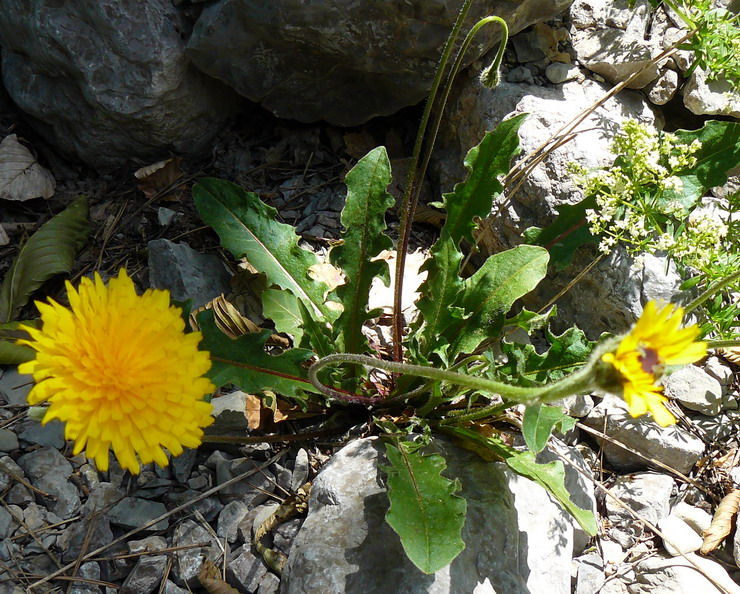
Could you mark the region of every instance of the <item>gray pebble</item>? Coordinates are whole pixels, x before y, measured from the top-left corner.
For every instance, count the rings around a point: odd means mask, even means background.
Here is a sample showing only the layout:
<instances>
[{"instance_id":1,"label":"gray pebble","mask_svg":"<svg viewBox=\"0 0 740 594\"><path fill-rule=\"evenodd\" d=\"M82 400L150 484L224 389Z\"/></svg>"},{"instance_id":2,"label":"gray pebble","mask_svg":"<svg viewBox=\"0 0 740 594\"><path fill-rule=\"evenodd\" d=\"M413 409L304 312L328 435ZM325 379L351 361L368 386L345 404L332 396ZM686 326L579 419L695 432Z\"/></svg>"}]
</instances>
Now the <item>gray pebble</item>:
<instances>
[{"instance_id":1,"label":"gray pebble","mask_svg":"<svg viewBox=\"0 0 740 594\"><path fill-rule=\"evenodd\" d=\"M253 592L257 590L262 579L267 574L268 570L263 561L252 553L250 544L244 544L233 552L231 557L227 565L227 576L231 582L235 584L240 591L245 592Z\"/></svg>"},{"instance_id":2,"label":"gray pebble","mask_svg":"<svg viewBox=\"0 0 740 594\"><path fill-rule=\"evenodd\" d=\"M20 483L16 484L8 491L5 499L7 503L13 504L25 507L29 503L34 502L35 498L32 492L25 486Z\"/></svg>"},{"instance_id":3,"label":"gray pebble","mask_svg":"<svg viewBox=\"0 0 740 594\"><path fill-rule=\"evenodd\" d=\"M121 526L128 529L138 528L157 517L167 512L164 503L131 497L125 497L109 511L109 516L112 524ZM169 524L169 519L165 518L146 529L154 531L165 530Z\"/></svg>"},{"instance_id":4,"label":"gray pebble","mask_svg":"<svg viewBox=\"0 0 740 594\"><path fill-rule=\"evenodd\" d=\"M26 478L24 471L13 459L8 456L3 456L0 460L0 490L4 491L10 487L15 482L17 477L22 479Z\"/></svg>"},{"instance_id":5,"label":"gray pebble","mask_svg":"<svg viewBox=\"0 0 740 594\"><path fill-rule=\"evenodd\" d=\"M100 565L96 562L86 562L81 565L77 573L80 577L92 580L101 580L101 572ZM101 592L100 587L86 582L73 582L72 586L69 590L70 594L92 594Z\"/></svg>"},{"instance_id":6,"label":"gray pebble","mask_svg":"<svg viewBox=\"0 0 740 594\"><path fill-rule=\"evenodd\" d=\"M89 515L96 511L102 510L107 507L111 507L121 501L125 494L118 488L110 483L105 482L101 482L90 491L88 498L83 507L83 515Z\"/></svg>"},{"instance_id":7,"label":"gray pebble","mask_svg":"<svg viewBox=\"0 0 740 594\"><path fill-rule=\"evenodd\" d=\"M268 498L268 493L272 492L275 482L273 475L268 470L264 470L260 473L257 473L243 480L231 485L219 491L219 498L225 503L237 499L250 506L260 504ZM256 467L255 462L247 458L241 458L226 462L221 462L216 469L216 482L220 485L240 474Z\"/></svg>"},{"instance_id":8,"label":"gray pebble","mask_svg":"<svg viewBox=\"0 0 740 594\"><path fill-rule=\"evenodd\" d=\"M189 488L198 491L202 491L210 487L210 483L209 476L204 474L199 474L188 480L187 483Z\"/></svg>"},{"instance_id":9,"label":"gray pebble","mask_svg":"<svg viewBox=\"0 0 740 594\"><path fill-rule=\"evenodd\" d=\"M201 513L205 520L209 522L214 521L224 506L216 496L210 496L199 500L191 505L188 509ZM170 508L179 506L192 500L201 495L200 491L188 490L180 492L175 492L169 493L164 496L164 500Z\"/></svg>"},{"instance_id":10,"label":"gray pebble","mask_svg":"<svg viewBox=\"0 0 740 594\"><path fill-rule=\"evenodd\" d=\"M33 380L32 376L25 374L19 374L16 369L5 370L5 372L0 379L0 399L11 405L27 405L27 395L30 391L33 385Z\"/></svg>"},{"instance_id":11,"label":"gray pebble","mask_svg":"<svg viewBox=\"0 0 740 594\"><path fill-rule=\"evenodd\" d=\"M32 444L52 447L58 449L63 448L65 443L64 434L64 425L59 421L55 419L43 425L34 422L26 429L19 434L18 438L23 441Z\"/></svg>"},{"instance_id":12,"label":"gray pebble","mask_svg":"<svg viewBox=\"0 0 740 594\"><path fill-rule=\"evenodd\" d=\"M197 451L196 449L186 448L180 456L177 456L172 459L171 464L172 472L176 481L183 484L190 476L196 459Z\"/></svg>"},{"instance_id":13,"label":"gray pebble","mask_svg":"<svg viewBox=\"0 0 740 594\"><path fill-rule=\"evenodd\" d=\"M240 523L248 513L249 507L240 501L231 501L224 507L218 517L217 534L221 539L226 538L229 543L234 543L237 539L237 529Z\"/></svg>"},{"instance_id":14,"label":"gray pebble","mask_svg":"<svg viewBox=\"0 0 740 594\"><path fill-rule=\"evenodd\" d=\"M257 594L277 594L280 586L280 580L277 575L271 572L267 572L263 577L260 582Z\"/></svg>"},{"instance_id":15,"label":"gray pebble","mask_svg":"<svg viewBox=\"0 0 740 594\"><path fill-rule=\"evenodd\" d=\"M0 508L0 539L4 539L10 536L19 524L15 517L4 508Z\"/></svg>"},{"instance_id":16,"label":"gray pebble","mask_svg":"<svg viewBox=\"0 0 740 594\"><path fill-rule=\"evenodd\" d=\"M6 429L0 429L0 451L5 452L10 452L15 450L19 448L19 443L18 439L16 435L13 431Z\"/></svg>"},{"instance_id":17,"label":"gray pebble","mask_svg":"<svg viewBox=\"0 0 740 594\"><path fill-rule=\"evenodd\" d=\"M167 556L163 555L152 556L146 555L140 558L133 569L124 582L121 590L121 594L149 594L155 590L164 576L165 568L167 561Z\"/></svg>"},{"instance_id":18,"label":"gray pebble","mask_svg":"<svg viewBox=\"0 0 740 594\"><path fill-rule=\"evenodd\" d=\"M199 585L197 576L205 560L215 560L220 554L219 543L212 537L210 532L200 525L189 519L179 523L175 529L172 541L173 547L185 547L189 545L206 543L206 546L182 548L174 552L173 577L177 584L193 586Z\"/></svg>"},{"instance_id":19,"label":"gray pebble","mask_svg":"<svg viewBox=\"0 0 740 594\"><path fill-rule=\"evenodd\" d=\"M295 493L308 479L309 473L309 459L307 451L302 447L297 453L294 463L293 474L290 490L291 493Z\"/></svg>"}]
</instances>

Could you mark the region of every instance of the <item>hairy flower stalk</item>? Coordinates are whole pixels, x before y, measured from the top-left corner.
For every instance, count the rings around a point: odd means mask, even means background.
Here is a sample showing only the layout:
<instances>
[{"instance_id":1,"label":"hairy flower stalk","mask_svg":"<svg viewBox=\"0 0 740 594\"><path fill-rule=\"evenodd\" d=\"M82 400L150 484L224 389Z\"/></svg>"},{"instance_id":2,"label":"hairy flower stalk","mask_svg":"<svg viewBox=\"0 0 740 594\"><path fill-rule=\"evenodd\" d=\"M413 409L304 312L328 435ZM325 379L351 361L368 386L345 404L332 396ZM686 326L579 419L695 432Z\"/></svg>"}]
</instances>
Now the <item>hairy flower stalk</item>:
<instances>
[{"instance_id":1,"label":"hairy flower stalk","mask_svg":"<svg viewBox=\"0 0 740 594\"><path fill-rule=\"evenodd\" d=\"M29 405L49 402L42 423L59 418L65 425L65 438L75 442L73 454L84 452L102 472L108 469L110 448L123 468L137 475L141 465L154 461L162 467L169 463L164 447L173 455L180 455L185 447L193 448L200 445L204 427L212 423L211 404L202 399L215 388L203 375L211 368L208 354L197 349L202 336L197 331L186 335L180 309L170 306L168 291L149 290L139 297L132 281L122 268L117 278L112 278L106 288L97 272L93 281L84 277L77 290L67 281L68 309L50 299L48 304L37 302L42 322L42 328L23 327L32 339L18 341L36 350L35 359L19 366L19 372L33 375L35 384L28 396Z\"/></svg>"},{"instance_id":2,"label":"hairy flower stalk","mask_svg":"<svg viewBox=\"0 0 740 594\"><path fill-rule=\"evenodd\" d=\"M384 399L350 395L330 388L318 380L318 372L327 365L341 363L352 363L385 370L392 373L404 373L497 394L509 400L529 404L557 401L570 395L587 393L596 390L611 392L624 398L633 418L650 412L658 425L665 426L675 423L675 419L665 406L666 399L658 382L667 366L694 363L706 355L706 342L694 342L700 332L696 325L680 328L683 317L683 309L669 304L659 308L655 302L649 302L632 330L624 336L608 340L597 346L584 366L566 377L542 387L522 387L475 376L423 366L374 359L363 355L343 354L330 355L319 360L309 369L309 380L322 394L344 401L368 404L382 404Z\"/></svg>"}]
</instances>

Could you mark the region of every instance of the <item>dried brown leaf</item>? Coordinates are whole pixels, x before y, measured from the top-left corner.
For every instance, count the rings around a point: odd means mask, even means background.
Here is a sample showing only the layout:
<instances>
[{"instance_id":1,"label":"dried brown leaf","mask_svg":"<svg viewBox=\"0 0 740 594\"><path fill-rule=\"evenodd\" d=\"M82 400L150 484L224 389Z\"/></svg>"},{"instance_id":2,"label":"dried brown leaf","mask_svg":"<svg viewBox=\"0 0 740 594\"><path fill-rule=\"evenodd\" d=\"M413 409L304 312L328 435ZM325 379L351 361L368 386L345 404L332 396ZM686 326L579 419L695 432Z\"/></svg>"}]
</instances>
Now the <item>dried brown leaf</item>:
<instances>
[{"instance_id":1,"label":"dried brown leaf","mask_svg":"<svg viewBox=\"0 0 740 594\"><path fill-rule=\"evenodd\" d=\"M308 270L309 277L314 280L326 284L330 292L334 290L337 287L346 283L346 279L342 271L326 261L322 263L314 264Z\"/></svg>"},{"instance_id":2,"label":"dried brown leaf","mask_svg":"<svg viewBox=\"0 0 740 594\"><path fill-rule=\"evenodd\" d=\"M134 173L134 177L138 180L137 187L143 192L147 199L151 199L162 192L161 199L180 200L185 190L184 185L178 185L178 181L182 179L185 175L180 166L183 160L180 156L148 165L139 169Z\"/></svg>"},{"instance_id":3,"label":"dried brown leaf","mask_svg":"<svg viewBox=\"0 0 740 594\"><path fill-rule=\"evenodd\" d=\"M40 197L47 199L54 194L56 183L54 178L50 172L39 164L31 152L24 146L18 142L16 135L10 134L0 144L0 199L19 201L24 201Z\"/></svg>"},{"instance_id":4,"label":"dried brown leaf","mask_svg":"<svg viewBox=\"0 0 740 594\"><path fill-rule=\"evenodd\" d=\"M740 347L729 347L727 348L716 349L718 353L731 362L737 365L740 365Z\"/></svg>"},{"instance_id":5,"label":"dried brown leaf","mask_svg":"<svg viewBox=\"0 0 740 594\"><path fill-rule=\"evenodd\" d=\"M716 510L712 521L709 527L702 534L704 541L700 549L701 553L706 555L716 549L731 532L733 519L738 512L740 505L740 489L735 489L726 495L722 500Z\"/></svg>"},{"instance_id":6,"label":"dried brown leaf","mask_svg":"<svg viewBox=\"0 0 740 594\"><path fill-rule=\"evenodd\" d=\"M247 420L248 426L250 430L259 430L263 428L263 401L258 397L247 393L246 398L245 415Z\"/></svg>"},{"instance_id":7,"label":"dried brown leaf","mask_svg":"<svg viewBox=\"0 0 740 594\"><path fill-rule=\"evenodd\" d=\"M197 577L203 588L210 594L239 594L238 590L230 585L222 579L218 569L211 561L207 560L204 563Z\"/></svg>"}]
</instances>

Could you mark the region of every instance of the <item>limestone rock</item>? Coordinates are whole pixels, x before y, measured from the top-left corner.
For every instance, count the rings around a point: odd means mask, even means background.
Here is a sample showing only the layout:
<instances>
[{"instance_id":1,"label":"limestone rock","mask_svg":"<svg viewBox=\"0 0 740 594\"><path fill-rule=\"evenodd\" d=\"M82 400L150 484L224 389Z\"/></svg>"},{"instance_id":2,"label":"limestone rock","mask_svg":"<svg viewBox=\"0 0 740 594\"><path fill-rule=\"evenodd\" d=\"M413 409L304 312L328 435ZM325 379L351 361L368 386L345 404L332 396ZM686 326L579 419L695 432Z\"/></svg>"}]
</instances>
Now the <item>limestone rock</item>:
<instances>
[{"instance_id":1,"label":"limestone rock","mask_svg":"<svg viewBox=\"0 0 740 594\"><path fill-rule=\"evenodd\" d=\"M608 395L600 404L596 406L582 422L588 426L605 434L642 454L648 458L657 460L683 473L688 473L704 452L705 446L703 441L689 432L677 426L659 427L648 415L636 418L630 416L625 402L615 397ZM649 462L607 440L598 440L603 448L604 454L611 465L620 470L636 470L646 468Z\"/></svg>"},{"instance_id":2,"label":"limestone rock","mask_svg":"<svg viewBox=\"0 0 740 594\"><path fill-rule=\"evenodd\" d=\"M725 569L718 563L710 559L701 557L693 553L687 553L686 558L663 555L646 558L635 566L636 582L630 585L629 590L631 594L696 594L700 592L704 594L740 594L740 587L730 577ZM699 566L703 571L709 574L716 583L720 585L722 590L701 573L695 569L692 563Z\"/></svg>"},{"instance_id":3,"label":"limestone rock","mask_svg":"<svg viewBox=\"0 0 740 594\"><path fill-rule=\"evenodd\" d=\"M436 439L435 446L441 450L449 466L444 475L459 477L468 503L467 517L462 537L468 546L451 565L433 575L424 575L406 558L398 537L384 520L388 504L379 464L383 464L383 447L375 439L361 439L353 442L334 455L314 481L307 518L294 543L283 578L282 593L287 594L308 592L337 593L405 592L409 593L506 592L512 594L527 592L570 593L570 560L573 550L573 530L570 521L544 490L528 480L513 474L501 463L487 463L471 453Z\"/></svg>"},{"instance_id":4,"label":"limestone rock","mask_svg":"<svg viewBox=\"0 0 740 594\"><path fill-rule=\"evenodd\" d=\"M722 402L722 387L719 381L697 366L687 365L666 377L663 382L666 394L675 398L687 408L709 416L720 414Z\"/></svg>"},{"instance_id":5,"label":"limestone rock","mask_svg":"<svg viewBox=\"0 0 740 594\"><path fill-rule=\"evenodd\" d=\"M685 106L695 114L722 115L740 118L740 92L732 88L728 81L721 79L710 81L703 70L697 68L687 81L683 89L683 101Z\"/></svg>"},{"instance_id":6,"label":"limestone rock","mask_svg":"<svg viewBox=\"0 0 740 594\"><path fill-rule=\"evenodd\" d=\"M673 479L667 475L647 472L621 476L617 478L611 492L628 506L648 521L654 524L669 515L670 507L670 499L674 485ZM607 514L612 522L634 524L635 520L629 512L620 506L611 498L607 496L606 501Z\"/></svg>"},{"instance_id":7,"label":"limestone rock","mask_svg":"<svg viewBox=\"0 0 740 594\"><path fill-rule=\"evenodd\" d=\"M392 114L403 107L418 103L427 95L442 48L462 4L462 0L408 0L404 2L384 2L332 0L274 0L263 4L249 0L221 0L206 7L199 16L186 49L194 64L204 72L225 82L244 96L260 104L280 117L307 122L322 120L345 126L358 125L376 116ZM469 16L470 25L480 17L495 14L506 20L512 35L530 25L556 16L570 4L570 0L490 0L484 3L474 3ZM501 34L496 26L484 28L467 57L468 64L495 45Z\"/></svg>"},{"instance_id":8,"label":"limestone rock","mask_svg":"<svg viewBox=\"0 0 740 594\"><path fill-rule=\"evenodd\" d=\"M665 536L663 543L666 550L671 555L676 556L699 550L703 543L703 538L681 519L673 515L670 515L658 521L658 526Z\"/></svg>"},{"instance_id":9,"label":"limestone rock","mask_svg":"<svg viewBox=\"0 0 740 594\"><path fill-rule=\"evenodd\" d=\"M200 253L194 250L186 242L174 243L164 238L148 242L149 256L150 283L153 288L169 290L173 298L179 301L192 300L193 309L203 306L209 301L223 293L228 293L230 275L221 260L215 256Z\"/></svg>"},{"instance_id":10,"label":"limestone rock","mask_svg":"<svg viewBox=\"0 0 740 594\"><path fill-rule=\"evenodd\" d=\"M641 69L661 52L660 43L656 38L645 39L650 19L650 6L647 0L637 0L633 8L629 6L628 0L576 0L571 7L571 15L574 26L571 34L572 44L579 60L589 69L614 84L622 82ZM656 64L648 68L629 85L630 88L642 88L658 77L660 65Z\"/></svg>"},{"instance_id":11,"label":"limestone rock","mask_svg":"<svg viewBox=\"0 0 740 594\"><path fill-rule=\"evenodd\" d=\"M197 71L183 54L190 26L180 11L168 0L155 0L145 3L108 0L81 0L71 3L36 0L8 0L0 13L0 46L2 50L2 77L5 87L18 107L34 118L36 128L57 147L93 166L106 167L119 165L132 158L157 160L172 151L191 154L205 147L238 105L238 98L228 88Z\"/></svg>"}]
</instances>

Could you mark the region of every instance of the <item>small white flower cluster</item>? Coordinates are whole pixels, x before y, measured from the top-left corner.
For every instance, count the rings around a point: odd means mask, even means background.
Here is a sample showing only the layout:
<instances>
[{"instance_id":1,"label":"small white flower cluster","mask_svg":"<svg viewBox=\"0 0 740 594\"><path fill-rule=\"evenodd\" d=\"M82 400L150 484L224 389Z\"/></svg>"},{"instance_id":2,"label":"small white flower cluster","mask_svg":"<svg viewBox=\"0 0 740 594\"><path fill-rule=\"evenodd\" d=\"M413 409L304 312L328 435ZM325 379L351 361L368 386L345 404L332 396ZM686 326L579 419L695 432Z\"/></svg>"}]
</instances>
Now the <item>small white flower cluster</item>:
<instances>
[{"instance_id":1,"label":"small white flower cluster","mask_svg":"<svg viewBox=\"0 0 740 594\"><path fill-rule=\"evenodd\" d=\"M642 253L662 250L692 266L701 267L708 265L721 248L722 239L727 236L727 227L718 217L698 213L691 217L681 201L685 188L680 174L695 167L697 162L696 154L703 146L697 138L689 144L682 144L677 134L661 133L634 120L626 120L613 141L611 151L616 157L612 168L590 171L578 164L570 164L569 169L574 179L587 196L594 196L596 208L586 210L586 219L591 233L602 237L599 248L602 253L609 254L617 243L621 242L635 258L636 266L640 266Z\"/></svg>"}]
</instances>

